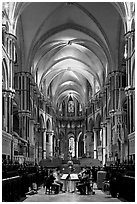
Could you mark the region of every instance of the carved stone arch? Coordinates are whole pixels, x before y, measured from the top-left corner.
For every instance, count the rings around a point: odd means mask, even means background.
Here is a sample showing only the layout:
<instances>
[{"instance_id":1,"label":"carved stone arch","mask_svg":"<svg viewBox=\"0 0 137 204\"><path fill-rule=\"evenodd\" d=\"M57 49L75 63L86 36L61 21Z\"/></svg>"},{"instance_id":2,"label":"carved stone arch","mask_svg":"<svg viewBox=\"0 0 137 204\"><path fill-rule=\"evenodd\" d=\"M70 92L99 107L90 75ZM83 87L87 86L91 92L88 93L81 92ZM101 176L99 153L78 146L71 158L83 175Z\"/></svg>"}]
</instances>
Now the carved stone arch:
<instances>
[{"instance_id":1,"label":"carved stone arch","mask_svg":"<svg viewBox=\"0 0 137 204\"><path fill-rule=\"evenodd\" d=\"M44 157L44 151L43 153L44 147L44 130L45 132L44 128L45 130L45 125L44 118L42 114L40 114L39 117L39 124L40 124L39 129L39 133L38 140L40 149L39 152L40 155L39 156L42 160Z\"/></svg>"},{"instance_id":2,"label":"carved stone arch","mask_svg":"<svg viewBox=\"0 0 137 204\"><path fill-rule=\"evenodd\" d=\"M101 129L101 116L99 112L96 117L95 124L96 131L97 139L97 146L100 146L101 144L101 139L100 141L101 137L100 139Z\"/></svg>"},{"instance_id":3,"label":"carved stone arch","mask_svg":"<svg viewBox=\"0 0 137 204\"><path fill-rule=\"evenodd\" d=\"M135 87L135 60L134 58L132 69L132 86Z\"/></svg>"},{"instance_id":4,"label":"carved stone arch","mask_svg":"<svg viewBox=\"0 0 137 204\"><path fill-rule=\"evenodd\" d=\"M133 17L131 25L131 30L135 30L135 19Z\"/></svg>"},{"instance_id":5,"label":"carved stone arch","mask_svg":"<svg viewBox=\"0 0 137 204\"><path fill-rule=\"evenodd\" d=\"M77 140L79 143L79 139L82 133L82 131L79 131L78 133Z\"/></svg>"},{"instance_id":6,"label":"carved stone arch","mask_svg":"<svg viewBox=\"0 0 137 204\"><path fill-rule=\"evenodd\" d=\"M74 137L74 133L73 132L69 132L68 135L68 140L70 137Z\"/></svg>"},{"instance_id":7,"label":"carved stone arch","mask_svg":"<svg viewBox=\"0 0 137 204\"><path fill-rule=\"evenodd\" d=\"M41 128L45 128L45 124L43 115L41 113L39 117L40 126Z\"/></svg>"},{"instance_id":8,"label":"carved stone arch","mask_svg":"<svg viewBox=\"0 0 137 204\"><path fill-rule=\"evenodd\" d=\"M47 131L51 131L51 122L49 118L48 118L46 122L46 125Z\"/></svg>"},{"instance_id":9,"label":"carved stone arch","mask_svg":"<svg viewBox=\"0 0 137 204\"><path fill-rule=\"evenodd\" d=\"M121 106L122 104L122 110L127 113L127 97L125 96L122 101Z\"/></svg>"},{"instance_id":10,"label":"carved stone arch","mask_svg":"<svg viewBox=\"0 0 137 204\"><path fill-rule=\"evenodd\" d=\"M33 114L35 120L37 117L37 108L35 104L33 108Z\"/></svg>"},{"instance_id":11,"label":"carved stone arch","mask_svg":"<svg viewBox=\"0 0 137 204\"><path fill-rule=\"evenodd\" d=\"M2 89L7 89L8 85L8 70L7 63L5 58L3 58L2 63Z\"/></svg>"},{"instance_id":12,"label":"carved stone arch","mask_svg":"<svg viewBox=\"0 0 137 204\"><path fill-rule=\"evenodd\" d=\"M122 125L124 132L125 141L127 141L128 135L127 136L128 132L128 124L129 124L127 120L128 108L128 101L126 95L123 99L121 104L122 108L122 112L124 113L123 116L124 116L123 120ZM133 125L135 121L133 118Z\"/></svg>"},{"instance_id":13,"label":"carved stone arch","mask_svg":"<svg viewBox=\"0 0 137 204\"><path fill-rule=\"evenodd\" d=\"M19 133L19 116L18 112L19 108L17 103L13 98L13 131L16 132L19 136L20 131Z\"/></svg>"},{"instance_id":14,"label":"carved stone arch","mask_svg":"<svg viewBox=\"0 0 137 204\"><path fill-rule=\"evenodd\" d=\"M88 129L89 131L93 131L94 123L94 121L91 117L88 123Z\"/></svg>"},{"instance_id":15,"label":"carved stone arch","mask_svg":"<svg viewBox=\"0 0 137 204\"><path fill-rule=\"evenodd\" d=\"M33 110L34 112L33 101L30 97L30 109L31 113Z\"/></svg>"},{"instance_id":16,"label":"carved stone arch","mask_svg":"<svg viewBox=\"0 0 137 204\"><path fill-rule=\"evenodd\" d=\"M103 108L103 116L101 116L105 119L107 109L106 111L106 104Z\"/></svg>"},{"instance_id":17,"label":"carved stone arch","mask_svg":"<svg viewBox=\"0 0 137 204\"><path fill-rule=\"evenodd\" d=\"M83 157L84 153L84 143L83 138L84 140L84 134L81 132L83 131L81 131L78 136L78 157Z\"/></svg>"},{"instance_id":18,"label":"carved stone arch","mask_svg":"<svg viewBox=\"0 0 137 204\"><path fill-rule=\"evenodd\" d=\"M102 114L98 113L95 120L95 128L100 128L101 119L101 115Z\"/></svg>"},{"instance_id":19,"label":"carved stone arch","mask_svg":"<svg viewBox=\"0 0 137 204\"><path fill-rule=\"evenodd\" d=\"M61 131L59 135L59 138L62 140L65 135L63 131Z\"/></svg>"},{"instance_id":20,"label":"carved stone arch","mask_svg":"<svg viewBox=\"0 0 137 204\"><path fill-rule=\"evenodd\" d=\"M69 132L68 135L68 148L69 152L71 152L73 158L75 155L75 146L76 148L75 141L76 143L75 138L75 137L73 132Z\"/></svg>"},{"instance_id":21,"label":"carved stone arch","mask_svg":"<svg viewBox=\"0 0 137 204\"><path fill-rule=\"evenodd\" d=\"M110 112L108 111L112 110L111 103L111 98L109 97L107 104L107 111ZM107 114L108 114L108 113L107 112Z\"/></svg>"}]
</instances>

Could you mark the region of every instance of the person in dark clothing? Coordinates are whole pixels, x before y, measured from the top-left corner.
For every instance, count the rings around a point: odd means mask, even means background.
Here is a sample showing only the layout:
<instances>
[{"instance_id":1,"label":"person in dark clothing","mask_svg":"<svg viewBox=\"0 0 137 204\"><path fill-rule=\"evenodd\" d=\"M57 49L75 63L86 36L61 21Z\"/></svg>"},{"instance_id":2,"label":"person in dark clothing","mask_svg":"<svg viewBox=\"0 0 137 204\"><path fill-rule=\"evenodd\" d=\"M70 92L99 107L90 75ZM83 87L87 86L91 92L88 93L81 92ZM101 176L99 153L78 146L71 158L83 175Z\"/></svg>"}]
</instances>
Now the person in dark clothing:
<instances>
[{"instance_id":1,"label":"person in dark clothing","mask_svg":"<svg viewBox=\"0 0 137 204\"><path fill-rule=\"evenodd\" d=\"M97 180L97 172L95 168L95 166L93 166L91 172L92 170L92 176L93 182L96 182Z\"/></svg>"},{"instance_id":2,"label":"person in dark clothing","mask_svg":"<svg viewBox=\"0 0 137 204\"><path fill-rule=\"evenodd\" d=\"M54 187L55 194L59 193L60 187L60 185L55 183L56 182L54 182L56 178L53 176L53 171L50 171L48 178L46 180L46 186L47 188L51 187L49 186Z\"/></svg>"},{"instance_id":3,"label":"person in dark clothing","mask_svg":"<svg viewBox=\"0 0 137 204\"><path fill-rule=\"evenodd\" d=\"M76 185L77 188L80 193L80 194L85 195L86 193L86 188L89 193L90 189L90 185L89 176L89 171L86 170L82 172L77 176L79 177L79 181Z\"/></svg>"}]
</instances>

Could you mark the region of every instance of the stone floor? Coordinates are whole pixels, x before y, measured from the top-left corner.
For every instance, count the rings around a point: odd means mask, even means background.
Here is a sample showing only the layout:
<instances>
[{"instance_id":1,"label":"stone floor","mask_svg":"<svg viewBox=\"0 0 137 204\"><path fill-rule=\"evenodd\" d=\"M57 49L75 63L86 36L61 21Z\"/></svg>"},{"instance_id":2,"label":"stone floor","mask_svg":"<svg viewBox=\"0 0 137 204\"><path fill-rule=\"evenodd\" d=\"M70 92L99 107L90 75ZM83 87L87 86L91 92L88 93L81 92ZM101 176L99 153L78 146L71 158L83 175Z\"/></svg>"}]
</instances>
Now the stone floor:
<instances>
[{"instance_id":1,"label":"stone floor","mask_svg":"<svg viewBox=\"0 0 137 204\"><path fill-rule=\"evenodd\" d=\"M44 188L40 188L38 191L38 193L33 195L27 195L26 199L22 202L122 202L121 200L117 198L113 198L112 196L107 194L103 192L101 191L103 190L97 190L99 189L95 188L94 187L95 195L80 195L79 192L71 193L68 192L64 193L60 192L59 194L55 194L51 195L45 194L45 190Z\"/></svg>"}]
</instances>

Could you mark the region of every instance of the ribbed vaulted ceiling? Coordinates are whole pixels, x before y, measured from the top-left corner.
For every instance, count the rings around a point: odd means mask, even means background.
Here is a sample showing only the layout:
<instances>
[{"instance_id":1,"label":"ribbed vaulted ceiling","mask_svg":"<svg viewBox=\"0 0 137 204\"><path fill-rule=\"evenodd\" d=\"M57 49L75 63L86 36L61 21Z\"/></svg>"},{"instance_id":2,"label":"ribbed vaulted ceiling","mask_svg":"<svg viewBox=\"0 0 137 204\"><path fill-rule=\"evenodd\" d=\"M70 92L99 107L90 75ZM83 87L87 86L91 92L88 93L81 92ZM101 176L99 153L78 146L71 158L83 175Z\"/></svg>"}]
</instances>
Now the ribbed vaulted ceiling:
<instances>
[{"instance_id":1,"label":"ribbed vaulted ceiling","mask_svg":"<svg viewBox=\"0 0 137 204\"><path fill-rule=\"evenodd\" d=\"M118 51L121 45L121 38L118 36L123 36L124 31L123 30L122 20L118 12L112 3L104 2L78 2L74 3L56 2L33 2L31 3L17 3L16 14L18 18L17 31L17 36L22 36L22 41L19 42L21 48L23 47L24 52L22 52L23 60L26 70L31 70L34 77L39 88L46 97L50 88L50 96L51 96L54 107L70 94L85 105L87 101L87 84L90 84L90 90L93 96L105 83L105 78L109 72L115 69L118 69L119 62L118 61L120 53ZM22 32L20 29L22 26Z\"/></svg>"}]
</instances>

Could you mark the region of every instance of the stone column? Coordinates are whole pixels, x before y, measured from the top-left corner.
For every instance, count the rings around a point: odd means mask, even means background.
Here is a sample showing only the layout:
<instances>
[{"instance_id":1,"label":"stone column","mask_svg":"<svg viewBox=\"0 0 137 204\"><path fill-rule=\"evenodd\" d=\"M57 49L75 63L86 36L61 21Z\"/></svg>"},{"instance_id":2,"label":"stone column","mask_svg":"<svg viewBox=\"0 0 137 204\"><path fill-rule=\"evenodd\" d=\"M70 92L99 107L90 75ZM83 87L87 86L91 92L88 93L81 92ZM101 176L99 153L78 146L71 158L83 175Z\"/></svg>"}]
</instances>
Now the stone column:
<instances>
[{"instance_id":1,"label":"stone column","mask_svg":"<svg viewBox=\"0 0 137 204\"><path fill-rule=\"evenodd\" d=\"M68 143L67 130L67 122L65 122L65 128L64 126L65 130L64 144L64 158L67 159L68 157L69 152Z\"/></svg>"},{"instance_id":2,"label":"stone column","mask_svg":"<svg viewBox=\"0 0 137 204\"><path fill-rule=\"evenodd\" d=\"M107 137L107 159L110 160L112 155L112 139L111 136L112 138L111 132L112 134L111 125L111 119L112 118L108 117L106 119L107 133L106 131Z\"/></svg>"},{"instance_id":3,"label":"stone column","mask_svg":"<svg viewBox=\"0 0 137 204\"><path fill-rule=\"evenodd\" d=\"M50 144L49 151L51 158L53 155L53 132L50 132L49 137L49 142Z\"/></svg>"},{"instance_id":4,"label":"stone column","mask_svg":"<svg viewBox=\"0 0 137 204\"><path fill-rule=\"evenodd\" d=\"M133 100L134 90L135 88L133 87L132 78L133 61L134 59L132 57L134 53L134 48L135 50L134 45L135 47L134 42L134 31L130 30L132 31L128 31L125 35L125 40L126 42L125 47L125 51L126 69L127 83L127 87L125 88L125 92L127 96L128 106L128 114L127 118L128 122L128 134L132 133L134 130L133 121L134 123L133 116L133 111L135 110L133 104L134 106L134 98Z\"/></svg>"},{"instance_id":5,"label":"stone column","mask_svg":"<svg viewBox=\"0 0 137 204\"><path fill-rule=\"evenodd\" d=\"M131 75L132 71L132 57L134 53L133 54L134 46L135 46L134 43L134 31L128 31L125 35L125 53L126 57L125 55L126 62L126 66L127 82L127 86L131 86L132 84L132 73Z\"/></svg>"},{"instance_id":6,"label":"stone column","mask_svg":"<svg viewBox=\"0 0 137 204\"><path fill-rule=\"evenodd\" d=\"M127 98L128 105L127 103L128 107L128 114L127 112L128 116L128 134L132 133L134 130L134 126L133 121L135 120L133 120L135 108L134 106L134 102L135 88L130 86L125 88L125 91Z\"/></svg>"},{"instance_id":7,"label":"stone column","mask_svg":"<svg viewBox=\"0 0 137 204\"><path fill-rule=\"evenodd\" d=\"M84 146L84 154L86 154L86 139L85 138L86 134L84 134L84 140L83 138Z\"/></svg>"},{"instance_id":8,"label":"stone column","mask_svg":"<svg viewBox=\"0 0 137 204\"><path fill-rule=\"evenodd\" d=\"M94 128L93 130L94 134L94 159L97 159L97 129Z\"/></svg>"},{"instance_id":9,"label":"stone column","mask_svg":"<svg viewBox=\"0 0 137 204\"><path fill-rule=\"evenodd\" d=\"M3 99L3 106L4 104L3 110L2 123L3 121L2 128L3 130L7 131L7 110L8 104L7 106L8 101L6 91L2 91Z\"/></svg>"},{"instance_id":10,"label":"stone column","mask_svg":"<svg viewBox=\"0 0 137 204\"><path fill-rule=\"evenodd\" d=\"M44 132L45 134L45 128L42 128L40 129L41 133L42 134L40 134L42 138L42 159L44 159L45 151L46 153L46 147L45 136ZM45 158L46 158L46 157L45 156Z\"/></svg>"},{"instance_id":11,"label":"stone column","mask_svg":"<svg viewBox=\"0 0 137 204\"><path fill-rule=\"evenodd\" d=\"M7 132L12 136L11 145L11 152L10 159L11 157L11 162L13 162L14 154L14 146L13 135L12 137L13 133L13 99L15 95L15 90L11 89L13 90L9 89L11 90L6 90L6 96L5 96L6 98L5 103L6 101L5 107L6 105L5 110L6 116L5 120L6 119L5 123L6 121L6 132Z\"/></svg>"},{"instance_id":12,"label":"stone column","mask_svg":"<svg viewBox=\"0 0 137 204\"><path fill-rule=\"evenodd\" d=\"M78 139L76 142L76 157L78 160Z\"/></svg>"},{"instance_id":13,"label":"stone column","mask_svg":"<svg viewBox=\"0 0 137 204\"><path fill-rule=\"evenodd\" d=\"M43 134L43 159L46 159L46 128L42 128L44 129Z\"/></svg>"},{"instance_id":14,"label":"stone column","mask_svg":"<svg viewBox=\"0 0 137 204\"><path fill-rule=\"evenodd\" d=\"M15 95L15 90L3 90L4 104L4 130L9 133L12 134L13 130L13 99Z\"/></svg>"},{"instance_id":15,"label":"stone column","mask_svg":"<svg viewBox=\"0 0 137 204\"><path fill-rule=\"evenodd\" d=\"M77 139L77 126L75 122L75 134L74 138L75 146L75 156L76 158L77 150L77 143L76 145Z\"/></svg>"},{"instance_id":16,"label":"stone column","mask_svg":"<svg viewBox=\"0 0 137 204\"><path fill-rule=\"evenodd\" d=\"M103 154L102 157L102 164L104 165L106 162L106 123L104 122L102 122L101 125L103 133L102 138L102 151L103 149L102 154Z\"/></svg>"},{"instance_id":17,"label":"stone column","mask_svg":"<svg viewBox=\"0 0 137 204\"><path fill-rule=\"evenodd\" d=\"M14 81L13 83L14 77L14 69L13 71L14 67L14 63L16 59L15 52L15 44L17 39L16 36L11 33L7 33L6 32L8 45L7 49L7 53L9 58L9 62L8 64L9 68L8 85L9 89L12 89L14 85Z\"/></svg>"}]
</instances>

